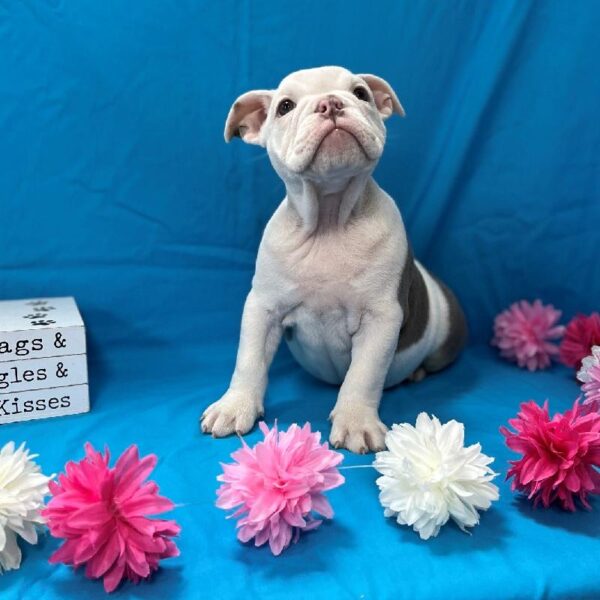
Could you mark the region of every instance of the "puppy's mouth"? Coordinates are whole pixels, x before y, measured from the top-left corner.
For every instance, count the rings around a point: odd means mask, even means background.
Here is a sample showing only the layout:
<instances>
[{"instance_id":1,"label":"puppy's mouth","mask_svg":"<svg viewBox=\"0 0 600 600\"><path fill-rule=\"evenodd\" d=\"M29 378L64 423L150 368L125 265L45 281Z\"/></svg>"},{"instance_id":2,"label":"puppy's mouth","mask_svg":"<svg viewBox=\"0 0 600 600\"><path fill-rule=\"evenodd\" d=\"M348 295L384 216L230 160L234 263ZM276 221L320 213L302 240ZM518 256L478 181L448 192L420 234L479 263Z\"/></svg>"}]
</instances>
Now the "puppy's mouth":
<instances>
[{"instance_id":1,"label":"puppy's mouth","mask_svg":"<svg viewBox=\"0 0 600 600\"><path fill-rule=\"evenodd\" d=\"M342 152L350 146L358 146L367 160L372 160L365 147L364 141L365 133L356 128L346 119L327 120L319 129L315 137L316 145L315 143L311 164L320 152Z\"/></svg>"},{"instance_id":2,"label":"puppy's mouth","mask_svg":"<svg viewBox=\"0 0 600 600\"><path fill-rule=\"evenodd\" d=\"M284 162L289 169L297 174L301 174L315 167L319 171L334 169L362 168L377 162L382 153L385 136L357 119L341 115L333 119L321 119L307 123L305 128L300 128L300 134L295 140Z\"/></svg>"},{"instance_id":3,"label":"puppy's mouth","mask_svg":"<svg viewBox=\"0 0 600 600\"><path fill-rule=\"evenodd\" d=\"M360 141L352 131L336 125L334 128L323 136L315 149L313 159L322 150L330 150L332 151L341 150L350 143L355 143L362 151L365 157L369 158L363 146Z\"/></svg>"},{"instance_id":4,"label":"puppy's mouth","mask_svg":"<svg viewBox=\"0 0 600 600\"><path fill-rule=\"evenodd\" d=\"M354 144L358 146L366 158L371 160L363 144L359 138L359 134L348 123L342 122L338 119L329 121L322 128L320 139L316 145L313 154L313 161L320 151L339 152L348 147L348 144Z\"/></svg>"}]
</instances>

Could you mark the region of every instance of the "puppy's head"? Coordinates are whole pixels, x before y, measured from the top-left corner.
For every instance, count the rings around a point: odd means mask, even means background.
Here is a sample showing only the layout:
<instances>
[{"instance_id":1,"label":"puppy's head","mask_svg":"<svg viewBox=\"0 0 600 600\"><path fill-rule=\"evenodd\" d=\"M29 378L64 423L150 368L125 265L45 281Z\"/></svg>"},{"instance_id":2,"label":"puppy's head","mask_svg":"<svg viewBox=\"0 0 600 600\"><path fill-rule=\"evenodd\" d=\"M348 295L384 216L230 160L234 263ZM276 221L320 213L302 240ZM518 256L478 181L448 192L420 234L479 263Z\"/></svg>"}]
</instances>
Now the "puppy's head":
<instances>
[{"instance_id":1,"label":"puppy's head","mask_svg":"<svg viewBox=\"0 0 600 600\"><path fill-rule=\"evenodd\" d=\"M262 90L247 92L237 99L230 110L225 127L226 142L236 135L246 142L266 147L274 167L283 178L297 176L319 179L355 174L373 168L383 152L386 131L383 121L394 113L404 116L404 111L393 90L387 82L375 75L355 75L341 67L323 67L294 72L284 79L276 90Z\"/></svg>"}]
</instances>

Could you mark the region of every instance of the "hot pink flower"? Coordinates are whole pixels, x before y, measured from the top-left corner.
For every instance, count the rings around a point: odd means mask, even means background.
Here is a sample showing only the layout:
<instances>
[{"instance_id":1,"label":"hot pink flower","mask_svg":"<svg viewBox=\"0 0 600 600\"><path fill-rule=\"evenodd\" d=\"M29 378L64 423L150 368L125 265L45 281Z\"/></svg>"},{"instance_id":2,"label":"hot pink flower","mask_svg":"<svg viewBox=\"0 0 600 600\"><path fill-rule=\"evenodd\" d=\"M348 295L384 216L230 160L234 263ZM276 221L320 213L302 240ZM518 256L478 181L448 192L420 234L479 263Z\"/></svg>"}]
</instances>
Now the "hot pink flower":
<instances>
[{"instance_id":1,"label":"hot pink flower","mask_svg":"<svg viewBox=\"0 0 600 600\"><path fill-rule=\"evenodd\" d=\"M217 507L227 510L237 508L232 517L242 517L237 524L239 541L246 542L254 538L255 546L260 546L268 542L274 555L278 555L293 542L297 542L300 532L318 527L322 521L313 517L313 512L330 519L333 515L332 508L323 493L342 484L345 480L336 467L344 459L341 453L330 450L327 443L320 444L320 433L312 432L308 422L301 428L293 423L286 432L278 432L276 424L271 431L263 421L259 426L266 439L252 448L243 443L243 447L231 455L236 462L222 465L224 473L216 478L223 483L217 491Z\"/></svg>"},{"instance_id":2,"label":"hot pink flower","mask_svg":"<svg viewBox=\"0 0 600 600\"><path fill-rule=\"evenodd\" d=\"M148 577L156 570L161 559L177 556L179 552L171 538L179 533L180 528L174 521L151 519L146 517L170 510L174 506L171 501L158 495L158 486L153 482L144 482L155 466L158 459L153 454L140 459L135 445L128 448L111 469L108 465L110 458L108 450L102 455L88 443L85 447L86 457L79 462L69 462L57 482L49 482L52 497L43 513L52 535L66 540L50 558L51 563L63 563L77 567L86 564L85 575L90 578L104 578L104 589L111 593L125 577L136 583Z\"/></svg>"},{"instance_id":3,"label":"hot pink flower","mask_svg":"<svg viewBox=\"0 0 600 600\"><path fill-rule=\"evenodd\" d=\"M571 320L566 327L565 334L560 346L560 358L563 363L569 367L580 368L582 360L591 353L592 346L596 345L600 345L600 314L595 312L588 316L584 315L578 315Z\"/></svg>"},{"instance_id":4,"label":"hot pink flower","mask_svg":"<svg viewBox=\"0 0 600 600\"><path fill-rule=\"evenodd\" d=\"M575 497L588 509L587 495L600 493L600 474L596 469L600 464L600 414L582 412L577 400L571 409L550 419L547 400L542 407L531 401L521 405L517 418L508 420L515 432L505 427L500 428L509 448L523 455L519 460L511 461L512 466L508 472L507 479L513 478L512 489L526 493L530 499L534 497L534 504L541 502L547 508L555 499L567 510L575 511Z\"/></svg>"},{"instance_id":5,"label":"hot pink flower","mask_svg":"<svg viewBox=\"0 0 600 600\"><path fill-rule=\"evenodd\" d=\"M585 395L584 407L588 410L595 411L600 411L600 346L593 346L590 356L585 357L582 361L582 365L577 374L577 379L583 383L582 390Z\"/></svg>"},{"instance_id":6,"label":"hot pink flower","mask_svg":"<svg viewBox=\"0 0 600 600\"><path fill-rule=\"evenodd\" d=\"M560 338L565 328L556 324L561 315L561 311L557 310L551 305L543 305L540 300L536 300L532 303L522 300L513 304L495 318L492 344L498 347L501 355L508 360L517 363L519 367L525 367L531 371L547 368L551 363L551 359L559 354L558 346L549 340Z\"/></svg>"}]
</instances>

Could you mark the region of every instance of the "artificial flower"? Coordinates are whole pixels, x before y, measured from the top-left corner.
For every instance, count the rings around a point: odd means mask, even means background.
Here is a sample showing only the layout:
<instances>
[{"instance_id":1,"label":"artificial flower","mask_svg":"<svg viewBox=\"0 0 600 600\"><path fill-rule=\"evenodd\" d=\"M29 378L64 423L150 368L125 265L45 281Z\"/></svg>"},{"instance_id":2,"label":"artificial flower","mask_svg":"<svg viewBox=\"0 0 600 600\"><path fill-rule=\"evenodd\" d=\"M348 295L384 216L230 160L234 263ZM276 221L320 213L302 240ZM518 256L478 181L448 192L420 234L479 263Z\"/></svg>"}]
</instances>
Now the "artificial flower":
<instances>
[{"instance_id":1,"label":"artificial flower","mask_svg":"<svg viewBox=\"0 0 600 600\"><path fill-rule=\"evenodd\" d=\"M543 305L540 300L535 300L532 304L525 300L521 300L512 304L509 308L501 313L495 318L492 344L499 348L501 356L512 362L516 362L519 367L525 367L531 371L547 368L551 363L552 358L557 357L559 353L559 346L552 341L561 337L565 328L557 324L562 312L557 310L551 305Z\"/></svg>"},{"instance_id":2,"label":"artificial flower","mask_svg":"<svg viewBox=\"0 0 600 600\"><path fill-rule=\"evenodd\" d=\"M387 450L377 453L374 466L382 475L377 480L385 517L395 517L399 524L411 526L424 540L437 536L442 526L451 518L463 531L480 523L478 510L487 510L499 496L498 488L491 481L498 475L488 466L495 460L482 453L480 443L464 447L464 425L454 420L442 425L438 419L421 412L414 427L408 423L396 424L387 432L385 440Z\"/></svg>"},{"instance_id":3,"label":"artificial flower","mask_svg":"<svg viewBox=\"0 0 600 600\"><path fill-rule=\"evenodd\" d=\"M300 532L311 530L319 526L323 520L314 517L313 512L327 518L333 518L333 510L323 493L343 484L344 478L336 467L343 460L343 455L330 449L327 443L320 444L320 433L311 431L310 424L306 423L302 428L295 424L291 425L287 431L278 431L277 424L271 429L262 421L259 425L265 439L251 448L243 441L243 446L232 454L233 463L223 464L223 474L216 477L222 484L217 491L217 507L227 510L237 509L231 516L235 518L240 517L237 524L239 541L247 542L253 539L256 547L268 543L273 554L278 555L292 543L298 540Z\"/></svg>"},{"instance_id":4,"label":"artificial flower","mask_svg":"<svg viewBox=\"0 0 600 600\"><path fill-rule=\"evenodd\" d=\"M585 395L584 406L587 410L600 411L600 346L593 346L591 355L582 360L582 365L577 374L577 378L582 384L582 390Z\"/></svg>"},{"instance_id":5,"label":"artificial flower","mask_svg":"<svg viewBox=\"0 0 600 600\"><path fill-rule=\"evenodd\" d=\"M594 345L600 345L600 314L595 312L588 316L584 315L577 315L567 324L563 340L560 345L560 359L565 365L579 369L582 361L586 356L590 355Z\"/></svg>"},{"instance_id":6,"label":"artificial flower","mask_svg":"<svg viewBox=\"0 0 600 600\"><path fill-rule=\"evenodd\" d=\"M576 400L571 409L562 414L558 413L550 420L547 400L542 407L532 401L522 404L516 418L509 420L512 430L502 426L501 433L505 436L507 447L522 455L520 459L511 461L511 466L506 479L512 479L512 489L525 493L536 505L541 502L545 508L556 501L566 510L576 511L575 499L579 499L585 507L590 508L587 496L600 493L600 473L596 470L600 465L600 413L584 413Z\"/></svg>"},{"instance_id":7,"label":"artificial flower","mask_svg":"<svg viewBox=\"0 0 600 600\"><path fill-rule=\"evenodd\" d=\"M43 475L39 466L32 460L38 456L30 454L23 443L18 449L13 442L7 442L0 451L0 572L19 568L21 563L21 551L17 541L18 536L32 545L38 542L38 527L44 522L41 513L44 497L48 492L48 483L51 478Z\"/></svg>"},{"instance_id":8,"label":"artificial flower","mask_svg":"<svg viewBox=\"0 0 600 600\"><path fill-rule=\"evenodd\" d=\"M174 506L171 501L158 495L158 487L153 481L145 481L157 463L156 455L149 455L140 459L137 447L133 444L121 456L113 467L109 467L110 455L107 450L102 454L86 443L84 458L78 462L69 462L56 482L49 483L52 497L43 513L52 536L66 540L50 558L51 563L63 563L77 567L85 565L85 575L90 578L103 578L105 591L112 592L124 578L136 583L147 578L158 568L160 560L178 555L179 551L172 539L181 529L173 520L152 519L147 517L171 510Z\"/></svg>"}]
</instances>

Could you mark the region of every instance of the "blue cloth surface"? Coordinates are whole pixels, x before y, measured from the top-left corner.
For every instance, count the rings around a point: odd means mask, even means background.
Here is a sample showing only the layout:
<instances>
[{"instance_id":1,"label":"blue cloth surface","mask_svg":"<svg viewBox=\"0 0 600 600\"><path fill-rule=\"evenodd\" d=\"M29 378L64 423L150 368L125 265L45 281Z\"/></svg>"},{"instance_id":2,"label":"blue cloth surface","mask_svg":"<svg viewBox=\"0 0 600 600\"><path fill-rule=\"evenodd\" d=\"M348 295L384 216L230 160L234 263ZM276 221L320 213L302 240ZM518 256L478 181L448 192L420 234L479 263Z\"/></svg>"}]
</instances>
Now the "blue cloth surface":
<instances>
[{"instance_id":1,"label":"blue cloth surface","mask_svg":"<svg viewBox=\"0 0 600 600\"><path fill-rule=\"evenodd\" d=\"M85 440L118 453L133 442L160 457L154 476L163 493L182 505L173 514L183 526L180 558L167 561L151 583L119 588L118 598L527 598L598 598L599 502L591 512L534 511L502 482L510 456L498 431L524 400L550 398L552 410L565 410L579 392L570 372L561 367L532 375L500 361L487 345L493 316L513 300L540 297L564 310L564 318L600 308L600 138L598 57L600 53L600 4L582 1L417 2L382 0L375 4L311 1L290 3L243 0L160 2L9 0L0 2L0 299L61 295L76 296L88 327L92 412L88 415L2 426L0 440L27 441L46 472L59 472L67 460L81 457ZM389 120L388 144L375 178L398 202L418 258L453 287L465 307L473 334L470 348L454 367L417 385L403 385L385 394L381 417L388 423L413 420L421 409L465 422L468 443L481 442L500 473L501 498L468 537L451 524L427 544L383 517L371 468L348 470L346 485L330 493L336 519L306 536L279 558L236 542L233 523L213 506L219 466L240 443L236 438L216 441L198 434L197 417L225 390L233 367L241 312L262 228L284 194L263 149L221 140L225 116L236 96L252 88L274 87L292 69L334 63L384 77L394 86L408 116ZM309 421L326 436L336 389L311 379L282 348L272 368L266 417L281 424ZM101 584L46 561L58 542L45 537L37 547L26 547L22 569L0 577L1 598L104 598ZM367 464L371 458L347 455L346 464Z\"/></svg>"}]
</instances>

